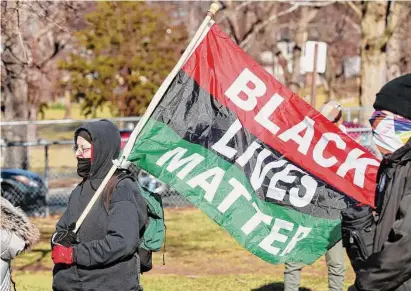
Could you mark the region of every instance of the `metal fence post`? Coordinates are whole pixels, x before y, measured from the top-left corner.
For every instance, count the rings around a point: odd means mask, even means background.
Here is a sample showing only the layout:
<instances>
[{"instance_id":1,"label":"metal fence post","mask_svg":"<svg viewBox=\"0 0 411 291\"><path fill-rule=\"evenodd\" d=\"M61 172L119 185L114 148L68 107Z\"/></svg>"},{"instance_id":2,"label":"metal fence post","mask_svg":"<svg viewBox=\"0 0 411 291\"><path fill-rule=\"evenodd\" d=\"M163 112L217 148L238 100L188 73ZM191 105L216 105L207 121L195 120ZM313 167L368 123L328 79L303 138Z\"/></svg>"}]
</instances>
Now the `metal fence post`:
<instances>
[{"instance_id":1,"label":"metal fence post","mask_svg":"<svg viewBox=\"0 0 411 291\"><path fill-rule=\"evenodd\" d=\"M46 188L46 215L48 218L49 214L49 145L48 143L44 145L45 155L45 162L44 177L44 181Z\"/></svg>"}]
</instances>

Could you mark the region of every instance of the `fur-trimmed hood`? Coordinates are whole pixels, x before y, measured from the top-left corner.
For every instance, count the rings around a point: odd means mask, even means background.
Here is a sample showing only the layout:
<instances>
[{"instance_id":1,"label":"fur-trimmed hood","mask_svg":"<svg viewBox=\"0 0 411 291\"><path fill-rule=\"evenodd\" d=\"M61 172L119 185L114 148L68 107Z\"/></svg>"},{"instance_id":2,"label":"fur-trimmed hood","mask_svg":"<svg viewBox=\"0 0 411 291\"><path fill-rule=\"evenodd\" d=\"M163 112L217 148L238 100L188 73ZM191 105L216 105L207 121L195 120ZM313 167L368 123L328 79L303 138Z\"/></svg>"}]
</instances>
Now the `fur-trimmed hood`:
<instances>
[{"instance_id":1,"label":"fur-trimmed hood","mask_svg":"<svg viewBox=\"0 0 411 291\"><path fill-rule=\"evenodd\" d=\"M31 248L34 244L38 242L40 238L40 233L37 227L32 223L30 221L25 213L18 207L14 207L9 201L2 197L1 196L0 205L1 211L0 224L0 228L13 232L20 237L25 241L25 249Z\"/></svg>"}]
</instances>

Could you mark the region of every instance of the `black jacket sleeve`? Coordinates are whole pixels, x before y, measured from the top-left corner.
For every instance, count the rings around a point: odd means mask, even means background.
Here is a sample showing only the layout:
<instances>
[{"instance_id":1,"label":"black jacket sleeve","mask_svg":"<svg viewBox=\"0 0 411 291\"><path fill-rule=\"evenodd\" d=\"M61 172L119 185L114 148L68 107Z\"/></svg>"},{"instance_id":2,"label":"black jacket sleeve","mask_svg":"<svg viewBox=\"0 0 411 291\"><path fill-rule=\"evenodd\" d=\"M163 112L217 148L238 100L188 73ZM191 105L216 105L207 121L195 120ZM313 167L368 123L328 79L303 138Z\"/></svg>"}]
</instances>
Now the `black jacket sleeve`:
<instances>
[{"instance_id":1,"label":"black jacket sleeve","mask_svg":"<svg viewBox=\"0 0 411 291\"><path fill-rule=\"evenodd\" d=\"M71 222L69 220L69 213L71 197L74 195L75 195L76 191L78 191L79 186L77 186L72 192L69 197L67 206L63 214L59 220L56 225L56 232L65 230L66 229L67 229Z\"/></svg>"},{"instance_id":2,"label":"black jacket sleeve","mask_svg":"<svg viewBox=\"0 0 411 291\"><path fill-rule=\"evenodd\" d=\"M375 253L368 258L364 265L364 268L357 272L356 282L355 284L358 289L362 291L372 291L376 290L383 291L394 290L411 278L411 193L410 189L406 189L406 192L401 201L399 210L397 214L397 219L393 225L386 242L384 243L382 251Z\"/></svg>"},{"instance_id":3,"label":"black jacket sleeve","mask_svg":"<svg viewBox=\"0 0 411 291\"><path fill-rule=\"evenodd\" d=\"M66 209L58 222L57 221L56 227L56 231L62 231L68 227L68 210L66 207Z\"/></svg>"},{"instance_id":4,"label":"black jacket sleeve","mask_svg":"<svg viewBox=\"0 0 411 291\"><path fill-rule=\"evenodd\" d=\"M140 241L139 232L140 227L143 223L146 206L136 202L135 195L140 195L135 185L128 181L122 180L113 193L109 213L109 219L107 233L104 239L81 243L73 246L75 259L77 264L86 267L102 266L113 263L129 256L133 255L136 251Z\"/></svg>"}]
</instances>

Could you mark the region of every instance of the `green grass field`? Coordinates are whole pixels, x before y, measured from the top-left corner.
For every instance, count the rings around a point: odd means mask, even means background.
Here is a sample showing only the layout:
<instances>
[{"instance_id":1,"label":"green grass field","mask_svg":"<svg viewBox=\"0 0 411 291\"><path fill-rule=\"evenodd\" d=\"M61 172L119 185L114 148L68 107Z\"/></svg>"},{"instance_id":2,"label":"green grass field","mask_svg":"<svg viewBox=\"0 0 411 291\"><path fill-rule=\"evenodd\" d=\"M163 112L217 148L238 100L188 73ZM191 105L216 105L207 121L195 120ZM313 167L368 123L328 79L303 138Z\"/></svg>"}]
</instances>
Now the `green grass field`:
<instances>
[{"instance_id":1,"label":"green grass field","mask_svg":"<svg viewBox=\"0 0 411 291\"><path fill-rule=\"evenodd\" d=\"M167 236L166 240L165 265L162 264L162 252L154 253L154 269L141 277L145 290L166 290L170 291L179 290L256 290L260 291L271 290L283 290L283 266L270 265L245 250L224 231L200 211L194 208L185 209L166 209ZM24 254L15 259L13 263L14 269L13 275L18 291L36 291L51 290L52 277L51 272L53 264L50 257L49 240L58 217L46 219L37 219L33 221L41 228L42 237L41 242L34 247L32 251ZM327 281L327 270L323 257L312 265L303 269L301 286L314 291L328 290ZM353 282L354 274L347 259L346 262L347 269L346 278L346 288Z\"/></svg>"}]
</instances>

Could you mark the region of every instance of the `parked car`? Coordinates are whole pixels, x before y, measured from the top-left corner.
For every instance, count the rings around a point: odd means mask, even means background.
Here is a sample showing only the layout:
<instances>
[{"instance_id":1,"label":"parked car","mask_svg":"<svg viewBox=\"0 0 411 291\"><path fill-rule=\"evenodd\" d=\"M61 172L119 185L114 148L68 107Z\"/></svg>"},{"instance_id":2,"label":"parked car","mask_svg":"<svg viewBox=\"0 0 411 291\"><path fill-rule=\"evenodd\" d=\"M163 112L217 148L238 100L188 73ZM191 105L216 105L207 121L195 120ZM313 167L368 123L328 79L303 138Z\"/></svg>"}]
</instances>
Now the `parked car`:
<instances>
[{"instance_id":1,"label":"parked car","mask_svg":"<svg viewBox=\"0 0 411 291\"><path fill-rule=\"evenodd\" d=\"M3 168L1 171L1 196L10 201L15 206L19 207L31 216L43 216L46 212L46 197L47 189L43 180L40 176L30 171L19 169Z\"/></svg>"},{"instance_id":2,"label":"parked car","mask_svg":"<svg viewBox=\"0 0 411 291\"><path fill-rule=\"evenodd\" d=\"M137 176L138 183L143 187L153 193L156 193L161 195L162 196L168 196L167 194L169 193L167 185L163 183L162 182L143 170L140 169Z\"/></svg>"},{"instance_id":3,"label":"parked car","mask_svg":"<svg viewBox=\"0 0 411 291\"><path fill-rule=\"evenodd\" d=\"M132 132L132 130L120 130L121 144L121 149L123 149L126 144L126 143Z\"/></svg>"}]
</instances>

